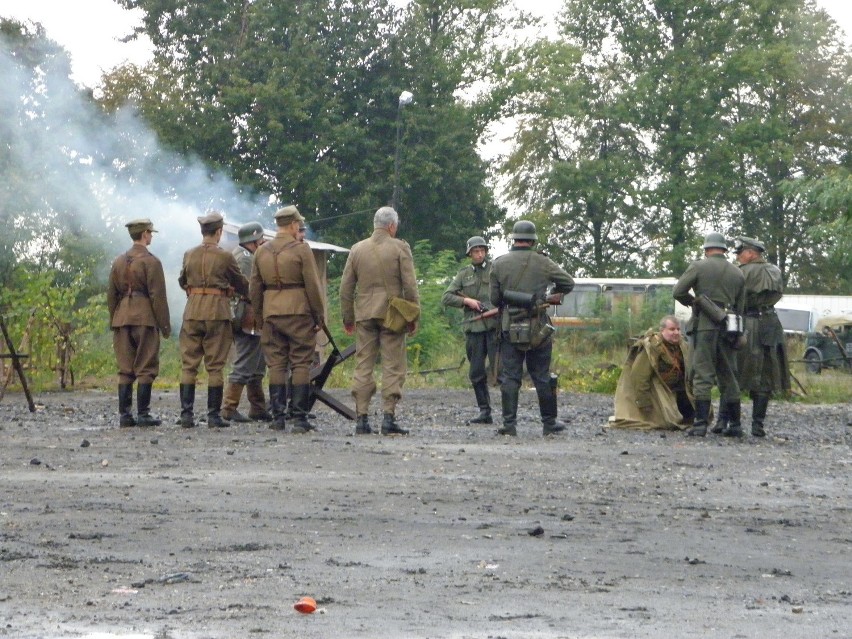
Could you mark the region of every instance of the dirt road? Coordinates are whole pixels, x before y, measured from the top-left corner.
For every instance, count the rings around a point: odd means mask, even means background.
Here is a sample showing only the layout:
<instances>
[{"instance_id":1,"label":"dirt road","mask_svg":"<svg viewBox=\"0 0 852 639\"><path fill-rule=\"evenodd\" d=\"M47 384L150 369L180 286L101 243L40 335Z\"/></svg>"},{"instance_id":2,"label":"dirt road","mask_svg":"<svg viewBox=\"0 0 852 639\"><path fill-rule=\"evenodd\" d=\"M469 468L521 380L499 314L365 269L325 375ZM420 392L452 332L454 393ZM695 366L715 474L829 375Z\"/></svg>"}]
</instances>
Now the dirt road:
<instances>
[{"instance_id":1,"label":"dirt road","mask_svg":"<svg viewBox=\"0 0 852 639\"><path fill-rule=\"evenodd\" d=\"M39 412L30 415L21 396L7 395L0 407L0 636L21 638L112 637L145 639L279 637L328 638L603 638L678 637L799 638L852 636L851 405L812 406L772 403L766 441L688 440L678 433L642 433L604 430L612 398L594 395L560 396L560 413L572 420L565 436L542 438L531 391L523 394L519 438L495 438L494 428L463 425L474 413L471 392L414 390L404 397L399 421L413 430L409 437L352 436L353 425L323 407L317 413L318 433L303 436L275 433L261 424L182 430L172 424L179 403L175 392L155 392L153 410L169 420L157 429L117 429L112 393L82 392L39 395ZM315 597L321 610L309 616L295 612L292 605L302 594Z\"/></svg>"}]
</instances>

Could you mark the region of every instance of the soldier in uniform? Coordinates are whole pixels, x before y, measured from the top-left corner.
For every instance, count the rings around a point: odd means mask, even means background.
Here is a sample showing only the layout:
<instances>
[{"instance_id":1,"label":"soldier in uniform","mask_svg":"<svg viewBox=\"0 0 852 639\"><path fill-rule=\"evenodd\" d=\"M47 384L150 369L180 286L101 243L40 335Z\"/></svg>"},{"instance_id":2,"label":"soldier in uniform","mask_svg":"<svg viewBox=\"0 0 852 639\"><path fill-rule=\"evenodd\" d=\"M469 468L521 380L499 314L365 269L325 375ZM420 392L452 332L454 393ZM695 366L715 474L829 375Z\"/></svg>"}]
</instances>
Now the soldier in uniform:
<instances>
[{"instance_id":1,"label":"soldier in uniform","mask_svg":"<svg viewBox=\"0 0 852 639\"><path fill-rule=\"evenodd\" d=\"M396 407L401 398L407 365L405 347L406 332L412 335L417 331L417 321L409 323L405 331L396 333L384 327L383 321L388 310L390 297L401 297L415 304L419 303L412 253L408 243L396 238L399 222L398 213L392 207L381 207L374 215L374 231L371 237L356 243L348 256L340 286L340 298L344 328L347 334L356 333L356 364L352 392L356 406L356 434L368 434L372 432L368 417L370 401L376 390L373 373L377 358L381 355L382 365L382 402L383 418L381 429L383 435L407 434L408 430L401 428L395 420Z\"/></svg>"},{"instance_id":2,"label":"soldier in uniform","mask_svg":"<svg viewBox=\"0 0 852 639\"><path fill-rule=\"evenodd\" d=\"M263 388L263 378L265 374L266 366L260 343L260 335L254 331L254 313L247 297L236 297L234 329L235 357L232 370L228 378L222 410L223 419L234 422L271 421L272 417L267 409ZM239 245L232 252L243 276L250 279L256 250L265 243L262 226L257 221L240 226L238 233ZM237 410L244 387L250 404L248 418Z\"/></svg>"},{"instance_id":3,"label":"soldier in uniform","mask_svg":"<svg viewBox=\"0 0 852 639\"><path fill-rule=\"evenodd\" d=\"M737 367L736 354L724 320L717 323L706 310L702 310L700 302L696 299L702 296L721 311L742 315L745 299L744 277L741 271L726 259L727 244L723 235L717 232L706 234L703 246L705 257L690 264L673 289L673 298L682 304L693 307L693 313L688 332L693 338L693 355L692 373L696 412L693 426L686 432L688 436L705 437L710 413L712 387L718 384L721 396L720 405L726 410L729 417L728 434L732 436L741 436L740 409L740 390L736 375Z\"/></svg>"},{"instance_id":4,"label":"soldier in uniform","mask_svg":"<svg viewBox=\"0 0 852 639\"><path fill-rule=\"evenodd\" d=\"M486 362L486 358L491 370L495 369L497 354L497 331L498 321L497 316L477 319L478 315L490 309L490 282L491 262L488 258L488 246L483 237L475 236L467 240L467 253L471 263L460 270L442 296L442 305L450 307L464 308L464 327L466 354L469 364L469 375L480 415L469 420L468 424L493 424L492 419Z\"/></svg>"},{"instance_id":5,"label":"soldier in uniform","mask_svg":"<svg viewBox=\"0 0 852 639\"><path fill-rule=\"evenodd\" d=\"M244 296L248 294L248 282L241 272L233 255L218 246L223 230L224 219L220 213L213 212L205 216L197 218L201 228L202 244L186 251L178 282L188 295L179 339L182 361L180 388L181 413L180 424L186 428L194 427L194 401L198 369L203 359L208 377L207 422L209 427L226 427L231 424L221 417L224 378L223 371L233 339L230 298L234 293Z\"/></svg>"},{"instance_id":6,"label":"soldier in uniform","mask_svg":"<svg viewBox=\"0 0 852 639\"><path fill-rule=\"evenodd\" d=\"M546 314L547 303L561 303L563 295L570 292L574 286L573 278L550 259L532 249L537 240L535 225L531 221L521 220L514 224L512 235L513 245L508 253L494 260L490 277L490 299L493 305L502 309L500 352L502 366L501 395L503 423L497 434L516 436L518 402L524 363L536 388L544 436L564 431L564 426L557 422L557 400L555 384L551 383L550 367L552 354L552 330ZM513 331L513 324L527 326L529 331ZM524 304L523 298L529 298L532 303ZM530 338L524 341L524 332ZM551 286L550 296L546 297Z\"/></svg>"},{"instance_id":7,"label":"soldier in uniform","mask_svg":"<svg viewBox=\"0 0 852 639\"><path fill-rule=\"evenodd\" d=\"M744 327L747 339L747 347L738 352L738 379L741 391L748 391L752 400L752 419L751 434L756 437L765 437L764 423L771 394L777 390L790 391L789 369L783 328L773 306L782 298L784 288L782 274L778 267L765 260L765 246L757 240L741 236L735 243L735 250L740 267L745 279L745 296ZM711 432L726 434L729 427L729 419L726 411L720 410L719 419Z\"/></svg>"},{"instance_id":8,"label":"soldier in uniform","mask_svg":"<svg viewBox=\"0 0 852 639\"><path fill-rule=\"evenodd\" d=\"M153 382L159 372L160 333L168 340L171 333L170 319L163 268L159 259L149 252L148 248L156 231L150 219L137 219L125 224L134 245L125 253L117 257L112 265L107 293L107 299L115 353L118 366L118 395L120 426L158 426L162 421L150 415L150 402ZM132 416L133 381L137 381L137 418Z\"/></svg>"},{"instance_id":9,"label":"soldier in uniform","mask_svg":"<svg viewBox=\"0 0 852 639\"><path fill-rule=\"evenodd\" d=\"M250 298L259 328L262 321L261 345L269 368L269 386L273 420L270 427L276 430L284 430L286 426L288 367L291 375L292 413L295 420L293 433L306 433L314 428L307 419L307 409L311 398L310 383L310 370L316 346L316 335L324 323L325 317L321 284L313 254L309 246L298 238L300 224L305 221L295 206L290 205L276 212L275 219L278 230L275 238L257 250L250 285Z\"/></svg>"}]
</instances>

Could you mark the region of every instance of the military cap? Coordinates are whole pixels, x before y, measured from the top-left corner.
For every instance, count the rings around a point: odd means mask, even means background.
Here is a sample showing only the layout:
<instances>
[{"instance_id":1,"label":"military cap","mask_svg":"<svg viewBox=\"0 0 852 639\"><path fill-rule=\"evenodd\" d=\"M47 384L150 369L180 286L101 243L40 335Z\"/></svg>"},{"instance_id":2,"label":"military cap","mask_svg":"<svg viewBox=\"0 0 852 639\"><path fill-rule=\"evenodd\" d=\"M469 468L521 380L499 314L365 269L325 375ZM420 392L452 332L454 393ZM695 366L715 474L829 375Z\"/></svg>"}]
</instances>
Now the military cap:
<instances>
[{"instance_id":1,"label":"military cap","mask_svg":"<svg viewBox=\"0 0 852 639\"><path fill-rule=\"evenodd\" d=\"M304 222L305 220L298 211L297 207L293 205L289 205L278 210L274 215L274 217L278 226L286 226L295 221Z\"/></svg>"},{"instance_id":2,"label":"military cap","mask_svg":"<svg viewBox=\"0 0 852 639\"><path fill-rule=\"evenodd\" d=\"M197 219L203 230L216 230L224 225L224 218L222 214L215 211L210 211L207 215L199 217Z\"/></svg>"},{"instance_id":3,"label":"military cap","mask_svg":"<svg viewBox=\"0 0 852 639\"><path fill-rule=\"evenodd\" d=\"M761 253L765 252L765 245L759 241L748 237L738 237L735 242L735 253L739 254L741 252L748 249L756 250Z\"/></svg>"},{"instance_id":4,"label":"military cap","mask_svg":"<svg viewBox=\"0 0 852 639\"><path fill-rule=\"evenodd\" d=\"M139 233L141 233L145 231L158 232L154 227L150 219L146 218L139 218L131 221L125 224L128 230L129 234L133 235Z\"/></svg>"}]
</instances>

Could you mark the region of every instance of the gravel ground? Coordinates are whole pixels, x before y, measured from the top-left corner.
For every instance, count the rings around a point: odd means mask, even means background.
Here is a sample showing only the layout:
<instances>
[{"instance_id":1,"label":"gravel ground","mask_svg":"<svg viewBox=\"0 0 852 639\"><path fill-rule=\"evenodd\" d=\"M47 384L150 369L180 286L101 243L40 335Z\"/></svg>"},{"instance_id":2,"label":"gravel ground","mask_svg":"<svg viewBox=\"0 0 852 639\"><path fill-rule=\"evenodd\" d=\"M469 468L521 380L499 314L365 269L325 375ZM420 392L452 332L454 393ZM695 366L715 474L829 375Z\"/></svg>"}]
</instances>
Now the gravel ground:
<instances>
[{"instance_id":1,"label":"gravel ground","mask_svg":"<svg viewBox=\"0 0 852 639\"><path fill-rule=\"evenodd\" d=\"M158 429L117 428L113 393L77 392L39 395L37 413L30 414L22 395L8 394L0 405L0 576L0 635L19 638L113 637L143 639L278 637L327 638L611 638L674 637L799 638L852 636L852 599L850 481L852 430L850 404L817 407L775 402L770 407L767 440L688 439L679 433L644 433L604 429L613 399L598 395L561 395L559 412L571 421L565 435L543 438L534 411L534 392L523 392L519 438L496 438L493 427L463 424L474 413L470 391L408 391L398 417L413 432L409 437L351 436L354 425L321 406L317 411L318 433L301 436L271 431L262 424L183 430L173 425L179 403L176 392L155 391L153 410L168 419ZM317 599L319 611L302 616L292 606L303 594ZM348 404L348 392L332 391Z\"/></svg>"}]
</instances>

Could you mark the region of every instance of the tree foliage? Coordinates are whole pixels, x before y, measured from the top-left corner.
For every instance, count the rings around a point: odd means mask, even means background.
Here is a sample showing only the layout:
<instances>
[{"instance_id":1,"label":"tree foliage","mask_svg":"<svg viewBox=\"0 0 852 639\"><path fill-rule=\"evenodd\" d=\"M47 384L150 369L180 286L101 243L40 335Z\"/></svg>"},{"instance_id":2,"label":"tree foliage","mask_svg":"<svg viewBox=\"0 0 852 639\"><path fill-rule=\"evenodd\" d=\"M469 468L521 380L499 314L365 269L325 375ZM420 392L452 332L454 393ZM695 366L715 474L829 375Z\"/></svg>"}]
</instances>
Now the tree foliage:
<instances>
[{"instance_id":1,"label":"tree foliage","mask_svg":"<svg viewBox=\"0 0 852 639\"><path fill-rule=\"evenodd\" d=\"M808 226L830 221L806 198L783 190L785 180L818 179L837 167L850 145L850 56L831 20L809 0L710 0L698 3L681 0L566 0L559 39L529 50L505 84L521 126L516 145L502 168L509 181L508 194L543 222L550 241L582 274L681 273L701 235L710 229L759 237L767 243L769 255L795 284L816 257L830 254L819 235L807 232ZM825 281L836 264L820 259L820 279Z\"/></svg>"},{"instance_id":2,"label":"tree foliage","mask_svg":"<svg viewBox=\"0 0 852 639\"><path fill-rule=\"evenodd\" d=\"M133 100L164 141L183 153L193 153L216 168L227 168L237 181L299 206L326 240L350 243L370 229L372 212L391 201L396 180L397 125L400 129L398 182L404 235L411 240L430 239L438 246L456 242L458 235L480 232L497 221L500 212L486 183L487 172L475 149L483 126L477 110L459 100L455 93L485 74L498 10L506 1L412 2L402 11L386 0L332 0L286 3L274 1L196 0L180 3L164 0L115 0L127 8L140 8L145 14L143 29L155 45L154 63L145 71L124 70L107 81L104 105ZM415 104L400 108L398 98L403 89L415 93Z\"/></svg>"}]
</instances>

